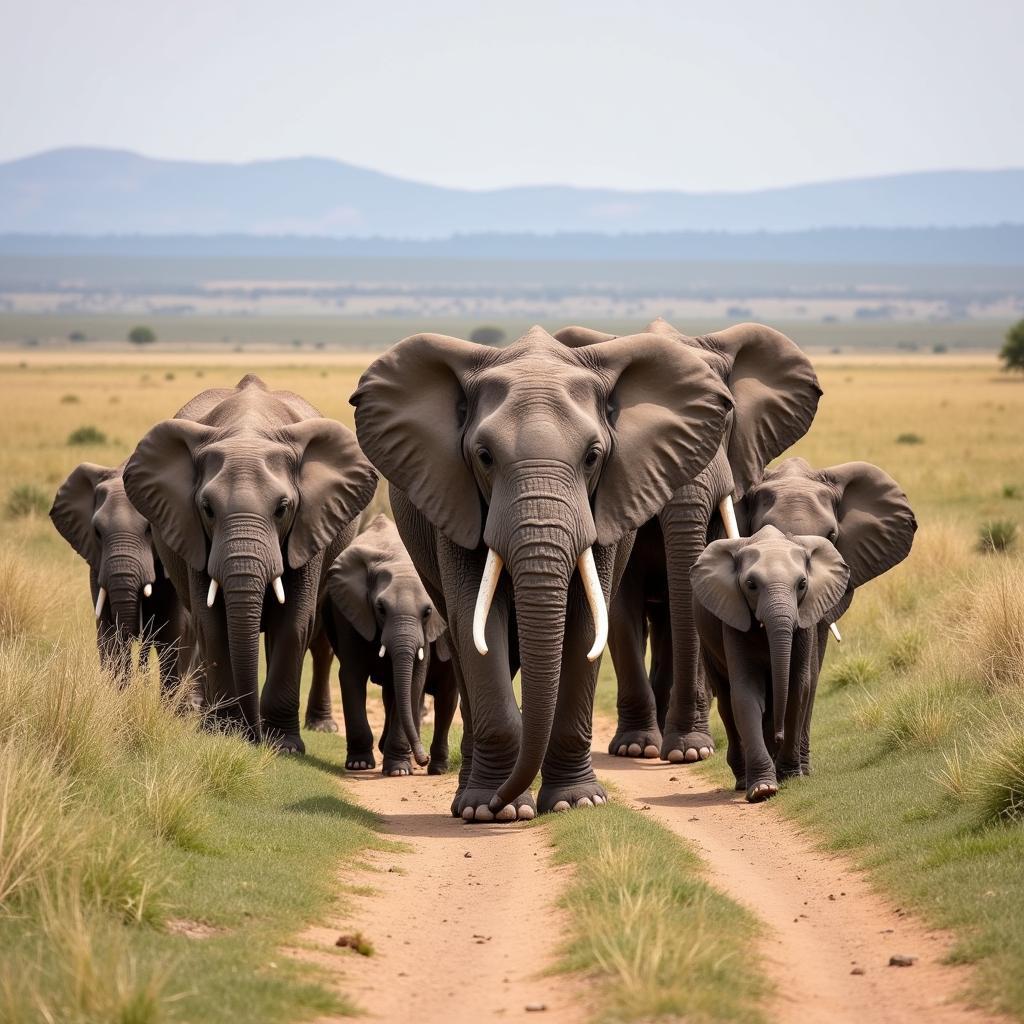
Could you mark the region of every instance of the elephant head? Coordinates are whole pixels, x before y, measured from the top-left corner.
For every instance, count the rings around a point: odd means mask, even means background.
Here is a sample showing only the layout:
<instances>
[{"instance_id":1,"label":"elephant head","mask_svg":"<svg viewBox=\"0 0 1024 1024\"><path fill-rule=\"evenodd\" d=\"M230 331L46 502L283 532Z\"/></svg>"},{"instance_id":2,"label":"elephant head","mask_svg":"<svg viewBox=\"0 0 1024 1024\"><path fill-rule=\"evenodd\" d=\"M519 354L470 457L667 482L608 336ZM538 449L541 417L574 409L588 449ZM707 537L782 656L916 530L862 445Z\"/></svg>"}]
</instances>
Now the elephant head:
<instances>
[{"instance_id":1,"label":"elephant head","mask_svg":"<svg viewBox=\"0 0 1024 1024\"><path fill-rule=\"evenodd\" d=\"M512 345L499 350L439 335L417 335L398 343L369 367L352 397L359 443L374 464L444 536L465 549L488 549L479 592L473 634L478 651L487 654L487 615L503 565L509 570L514 598L522 672L523 740L514 770L493 801L498 809L529 786L540 767L550 735L560 673L569 584L578 566L595 622L591 659L601 654L607 633L607 608L595 567L592 545L612 545L655 515L671 494L705 467L719 445L732 402L727 390L699 356L650 333L571 350L536 326Z\"/></svg>"},{"instance_id":2,"label":"elephant head","mask_svg":"<svg viewBox=\"0 0 1024 1024\"><path fill-rule=\"evenodd\" d=\"M733 478L735 498L739 499L760 479L767 465L806 433L813 421L822 391L810 360L790 338L765 325L747 322L701 337L688 337L660 317L647 326L644 331L667 338L698 352L728 388L735 404L723 444ZM612 336L581 327L568 327L557 331L555 337L572 348L608 341Z\"/></svg>"},{"instance_id":3,"label":"elephant head","mask_svg":"<svg viewBox=\"0 0 1024 1024\"><path fill-rule=\"evenodd\" d=\"M97 589L95 612L98 621L109 599L109 612L118 641L125 644L140 631L142 601L151 594L157 575L149 523L133 506L126 495L121 467L111 468L84 462L74 470L59 488L49 514L56 528L80 556L88 562Z\"/></svg>"},{"instance_id":4,"label":"elephant head","mask_svg":"<svg viewBox=\"0 0 1024 1024\"><path fill-rule=\"evenodd\" d=\"M695 563L691 573L694 600L732 628L746 633L756 620L766 631L771 657L773 726L776 743L782 743L789 690L791 651L795 630L809 628L823 619L845 593L851 572L830 540L815 536L786 536L772 526L765 526L749 538L716 540L709 545Z\"/></svg>"},{"instance_id":5,"label":"elephant head","mask_svg":"<svg viewBox=\"0 0 1024 1024\"><path fill-rule=\"evenodd\" d=\"M401 724L418 764L425 765L429 760L419 736L417 712L426 678L427 659L431 645L442 636L447 626L430 599L404 547L393 523L381 513L339 556L328 571L328 592L331 602L365 640L380 642L379 657L389 656L392 662L397 708Z\"/></svg>"},{"instance_id":6,"label":"elephant head","mask_svg":"<svg viewBox=\"0 0 1024 1024\"><path fill-rule=\"evenodd\" d=\"M232 676L250 730L260 736L259 715L253 710L258 688L258 640L268 586L282 605L288 599L282 574L302 567L328 546L368 503L378 479L361 453L352 432L333 420L315 418L279 423L257 414L225 427L177 418L158 423L142 438L124 470L125 488L132 503L151 521L160 541L202 577L207 607L213 607L222 589ZM249 377L238 387L253 386Z\"/></svg>"},{"instance_id":7,"label":"elephant head","mask_svg":"<svg viewBox=\"0 0 1024 1024\"><path fill-rule=\"evenodd\" d=\"M832 541L850 568L850 585L856 588L898 564L909 554L917 524L906 496L894 479L875 465L865 462L850 462L815 471L803 458L790 458L771 470L746 496L739 511L752 534L768 524L790 534L815 535Z\"/></svg>"}]
</instances>

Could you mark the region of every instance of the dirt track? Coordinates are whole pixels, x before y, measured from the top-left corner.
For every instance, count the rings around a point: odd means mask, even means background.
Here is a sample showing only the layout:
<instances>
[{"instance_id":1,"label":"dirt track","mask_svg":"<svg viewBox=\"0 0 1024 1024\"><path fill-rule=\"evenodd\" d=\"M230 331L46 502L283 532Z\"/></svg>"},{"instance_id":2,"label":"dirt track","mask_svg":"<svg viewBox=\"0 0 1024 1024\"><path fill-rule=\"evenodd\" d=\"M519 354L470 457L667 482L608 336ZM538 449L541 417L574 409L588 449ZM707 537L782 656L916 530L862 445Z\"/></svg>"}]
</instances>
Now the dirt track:
<instances>
[{"instance_id":1,"label":"dirt track","mask_svg":"<svg viewBox=\"0 0 1024 1024\"><path fill-rule=\"evenodd\" d=\"M567 876L551 864L543 827L467 826L447 816L454 778L385 779L375 772L345 782L354 799L384 816L386 833L410 846L407 853L374 856L380 875L346 875L346 881L373 885L374 895L359 898L357 912L339 930L363 932L376 946L375 956L346 958L340 988L380 1020L414 1018L421 1024L489 1020L585 1021L586 984L578 979L542 976L555 960L564 922L556 906ZM594 753L599 776L615 785L618 797L654 817L697 847L708 864L708 881L753 911L767 926L760 957L780 990L770 1018L783 1024L904 1024L1000 1021L952 1002L968 981L967 968L942 965L950 936L929 930L878 895L844 859L819 852L772 804L748 805L739 794L717 788L700 773L658 762L627 760ZM340 927L313 929L304 939L333 944ZM912 968L889 967L893 953L917 957ZM526 1011L527 1005L547 1007L545 1013Z\"/></svg>"}]
</instances>

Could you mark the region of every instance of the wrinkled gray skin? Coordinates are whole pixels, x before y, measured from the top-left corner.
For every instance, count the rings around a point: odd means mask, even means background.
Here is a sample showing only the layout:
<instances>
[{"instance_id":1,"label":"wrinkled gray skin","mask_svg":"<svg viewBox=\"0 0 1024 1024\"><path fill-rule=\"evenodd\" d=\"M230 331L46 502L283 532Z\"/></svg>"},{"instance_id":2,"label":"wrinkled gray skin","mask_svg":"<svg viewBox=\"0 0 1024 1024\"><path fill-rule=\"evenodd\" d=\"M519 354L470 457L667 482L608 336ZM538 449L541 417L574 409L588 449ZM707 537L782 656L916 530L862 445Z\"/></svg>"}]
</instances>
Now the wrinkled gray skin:
<instances>
[{"instance_id":1,"label":"wrinkled gray skin","mask_svg":"<svg viewBox=\"0 0 1024 1024\"><path fill-rule=\"evenodd\" d=\"M705 670L715 695L728 739L727 761L751 803L777 794L780 779L801 774L801 745L813 698L812 680L818 673L817 631L846 591L850 573L837 550L824 537L788 536L768 525L749 538L713 541L696 561L692 571L693 596Z\"/></svg>"},{"instance_id":2,"label":"wrinkled gray skin","mask_svg":"<svg viewBox=\"0 0 1024 1024\"><path fill-rule=\"evenodd\" d=\"M787 533L823 537L832 541L851 571L846 591L823 622L814 628L815 637L800 641L814 647L819 672L828 646L829 623L836 622L849 608L856 588L894 567L908 556L918 524L905 494L894 479L878 467L866 462L850 462L816 470L801 458L789 458L770 470L736 507L741 533L752 534L769 525ZM812 673L810 701L803 727L801 765L803 773L810 772L810 724L818 673Z\"/></svg>"},{"instance_id":3,"label":"wrinkled gray skin","mask_svg":"<svg viewBox=\"0 0 1024 1024\"><path fill-rule=\"evenodd\" d=\"M347 746L346 769L354 771L374 769L373 738L366 714L366 683L371 678L382 686L386 718L380 744L384 775L399 776L412 774L411 756L421 765L429 764L429 774L443 774L448 768L448 733L459 697L446 646L440 642L446 627L425 589L393 523L381 513L330 566L324 616L326 630L338 659ZM419 738L420 703L425 692L435 697L435 727L429 758Z\"/></svg>"},{"instance_id":4,"label":"wrinkled gray skin","mask_svg":"<svg viewBox=\"0 0 1024 1024\"><path fill-rule=\"evenodd\" d=\"M598 664L587 657L596 632L576 563L591 548L605 603L622 575L636 528L655 514L673 492L702 470L720 443L732 398L717 376L689 349L657 335L639 335L573 351L536 326L507 349L495 349L437 335L419 335L398 343L368 368L352 398L360 446L388 480L396 525L428 592L448 624L464 722L463 765L452 813L472 822L533 817L536 809L529 787L540 768L539 808L543 811L602 803L606 797L592 770L590 755L592 707ZM505 562L486 624L487 655L479 653L472 637L473 616L488 548ZM522 714L516 704L511 678L521 665Z\"/></svg>"},{"instance_id":5,"label":"wrinkled gray skin","mask_svg":"<svg viewBox=\"0 0 1024 1024\"><path fill-rule=\"evenodd\" d=\"M199 394L172 419L159 423L141 440L123 472L128 498L151 521L157 550L182 601L191 612L205 675L206 697L215 714L256 741L265 737L283 751L304 752L298 721L300 671L326 584L326 569L355 534L355 519L371 498L378 479L348 429L326 418L296 394L269 390L260 379L249 374L234 389L213 389ZM265 633L267 676L261 697L258 676L260 631ZM280 605L270 584L280 576L286 602ZM211 607L207 607L211 578L220 584Z\"/></svg>"},{"instance_id":6,"label":"wrinkled gray skin","mask_svg":"<svg viewBox=\"0 0 1024 1024\"><path fill-rule=\"evenodd\" d=\"M729 389L735 404L726 432L711 462L698 476L675 491L661 509L639 530L630 560L612 606L609 644L618 680L618 723L608 751L619 756L661 757L672 762L694 762L710 756L714 749L708 722L710 696L700 671L699 646L689 578L692 566L709 540L724 533L717 508L726 495L739 500L761 476L766 465L806 433L813 419L821 392L812 364L791 340L769 327L747 322L704 337L688 337L659 317L645 329L695 352ZM560 342L575 347L599 343L613 336L571 326L555 333ZM645 664L649 629L652 654L650 679Z\"/></svg>"},{"instance_id":7,"label":"wrinkled gray skin","mask_svg":"<svg viewBox=\"0 0 1024 1024\"><path fill-rule=\"evenodd\" d=\"M123 488L122 466L112 468L84 462L69 475L58 491L49 515L59 533L89 565L91 601L95 610L101 586L107 594L97 622L97 643L101 665L122 684L131 671L132 642L140 639L139 662L144 666L152 648L158 656L162 691L173 692L188 668L190 649L187 637L187 616L155 552L149 523L130 503ZM147 584L152 590L148 597L143 593Z\"/></svg>"}]
</instances>

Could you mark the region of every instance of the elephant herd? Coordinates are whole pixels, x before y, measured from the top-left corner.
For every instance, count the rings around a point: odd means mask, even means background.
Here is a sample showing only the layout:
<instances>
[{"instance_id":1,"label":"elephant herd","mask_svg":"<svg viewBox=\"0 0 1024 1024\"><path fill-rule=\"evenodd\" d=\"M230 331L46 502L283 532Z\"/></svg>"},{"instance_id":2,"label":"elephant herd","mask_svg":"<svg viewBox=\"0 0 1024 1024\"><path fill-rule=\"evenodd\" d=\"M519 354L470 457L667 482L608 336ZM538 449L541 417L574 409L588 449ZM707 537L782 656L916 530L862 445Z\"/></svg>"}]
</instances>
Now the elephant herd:
<instances>
[{"instance_id":1,"label":"elephant herd","mask_svg":"<svg viewBox=\"0 0 1024 1024\"><path fill-rule=\"evenodd\" d=\"M50 514L58 530L88 563L101 663L123 681L134 639L157 652L163 688L198 678L206 720L300 754L300 678L307 649L315 661L305 727L333 730L329 676L332 653L338 656L349 771L377 767L365 705L367 680L382 684L386 717L380 748L385 775L410 774L413 760L437 773L448 769L448 728L461 702L463 759L451 813L468 821L508 821L606 801L591 764L592 712L601 652L609 645L618 678L618 722L610 753L687 763L711 756L710 697L717 696L737 785L752 802L772 796L782 779L810 771L810 715L828 636L858 587L907 557L917 524L905 496L887 473L861 461L816 470L797 457L765 468L810 428L821 393L812 365L794 343L771 328L749 323L695 339L656 319L643 333L620 338L573 326L551 335L537 326L503 350L427 333L401 340L368 366L353 395L355 434L290 392L274 391L250 374L233 388L206 390L148 432L117 469L83 464L61 486ZM392 518L361 519L381 474L388 482ZM419 736L424 692L434 695L435 723L429 756ZM266 676L259 684L260 633L264 638ZM520 673L521 709L512 687Z\"/></svg>"}]
</instances>

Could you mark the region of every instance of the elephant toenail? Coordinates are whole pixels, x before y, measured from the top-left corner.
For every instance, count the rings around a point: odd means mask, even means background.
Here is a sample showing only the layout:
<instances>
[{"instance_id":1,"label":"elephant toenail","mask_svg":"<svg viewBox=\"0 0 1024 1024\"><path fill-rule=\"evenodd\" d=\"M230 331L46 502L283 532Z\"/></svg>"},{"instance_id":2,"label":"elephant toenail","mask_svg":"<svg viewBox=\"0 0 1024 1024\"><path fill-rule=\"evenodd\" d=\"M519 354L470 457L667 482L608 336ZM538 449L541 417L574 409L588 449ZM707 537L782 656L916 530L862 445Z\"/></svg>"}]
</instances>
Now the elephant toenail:
<instances>
[{"instance_id":1,"label":"elephant toenail","mask_svg":"<svg viewBox=\"0 0 1024 1024\"><path fill-rule=\"evenodd\" d=\"M516 819L516 810L514 806L510 804L503 807L495 816L496 821L510 821Z\"/></svg>"},{"instance_id":2,"label":"elephant toenail","mask_svg":"<svg viewBox=\"0 0 1024 1024\"><path fill-rule=\"evenodd\" d=\"M705 746L700 748L699 749L699 753L700 759L708 759L711 755L711 749Z\"/></svg>"},{"instance_id":3,"label":"elephant toenail","mask_svg":"<svg viewBox=\"0 0 1024 1024\"><path fill-rule=\"evenodd\" d=\"M617 753L618 756L626 756L627 752L627 748L625 744L618 746Z\"/></svg>"},{"instance_id":4,"label":"elephant toenail","mask_svg":"<svg viewBox=\"0 0 1024 1024\"><path fill-rule=\"evenodd\" d=\"M474 820L474 807L468 806L463 809L461 817L468 822Z\"/></svg>"},{"instance_id":5,"label":"elephant toenail","mask_svg":"<svg viewBox=\"0 0 1024 1024\"><path fill-rule=\"evenodd\" d=\"M680 763L684 761L684 757L683 752L677 749L674 749L669 752L667 760L671 763Z\"/></svg>"},{"instance_id":6,"label":"elephant toenail","mask_svg":"<svg viewBox=\"0 0 1024 1024\"><path fill-rule=\"evenodd\" d=\"M631 743L628 747L628 755L632 757L636 757L640 755L641 751L640 745L636 743Z\"/></svg>"},{"instance_id":7,"label":"elephant toenail","mask_svg":"<svg viewBox=\"0 0 1024 1024\"><path fill-rule=\"evenodd\" d=\"M532 806L526 805L521 805L517 810L517 815L520 820L533 820L535 816L535 812Z\"/></svg>"},{"instance_id":8,"label":"elephant toenail","mask_svg":"<svg viewBox=\"0 0 1024 1024\"><path fill-rule=\"evenodd\" d=\"M483 805L476 808L474 818L473 820L483 822L489 822L494 820L494 815L486 805Z\"/></svg>"},{"instance_id":9,"label":"elephant toenail","mask_svg":"<svg viewBox=\"0 0 1024 1024\"><path fill-rule=\"evenodd\" d=\"M552 810L553 812L558 813L564 812L570 810L570 804L565 800L559 800L553 805Z\"/></svg>"},{"instance_id":10,"label":"elephant toenail","mask_svg":"<svg viewBox=\"0 0 1024 1024\"><path fill-rule=\"evenodd\" d=\"M592 798L595 805L603 805L606 801L604 797L600 795L596 795Z\"/></svg>"},{"instance_id":11,"label":"elephant toenail","mask_svg":"<svg viewBox=\"0 0 1024 1024\"><path fill-rule=\"evenodd\" d=\"M590 798L586 797L581 797L576 803L576 808L592 807L594 806L593 802Z\"/></svg>"},{"instance_id":12,"label":"elephant toenail","mask_svg":"<svg viewBox=\"0 0 1024 1024\"><path fill-rule=\"evenodd\" d=\"M688 763L696 762L699 758L698 750L692 748L688 748L684 754L684 761Z\"/></svg>"},{"instance_id":13,"label":"elephant toenail","mask_svg":"<svg viewBox=\"0 0 1024 1024\"><path fill-rule=\"evenodd\" d=\"M659 751L657 747L649 743L644 749L643 754L645 758L653 759L658 757Z\"/></svg>"}]
</instances>

